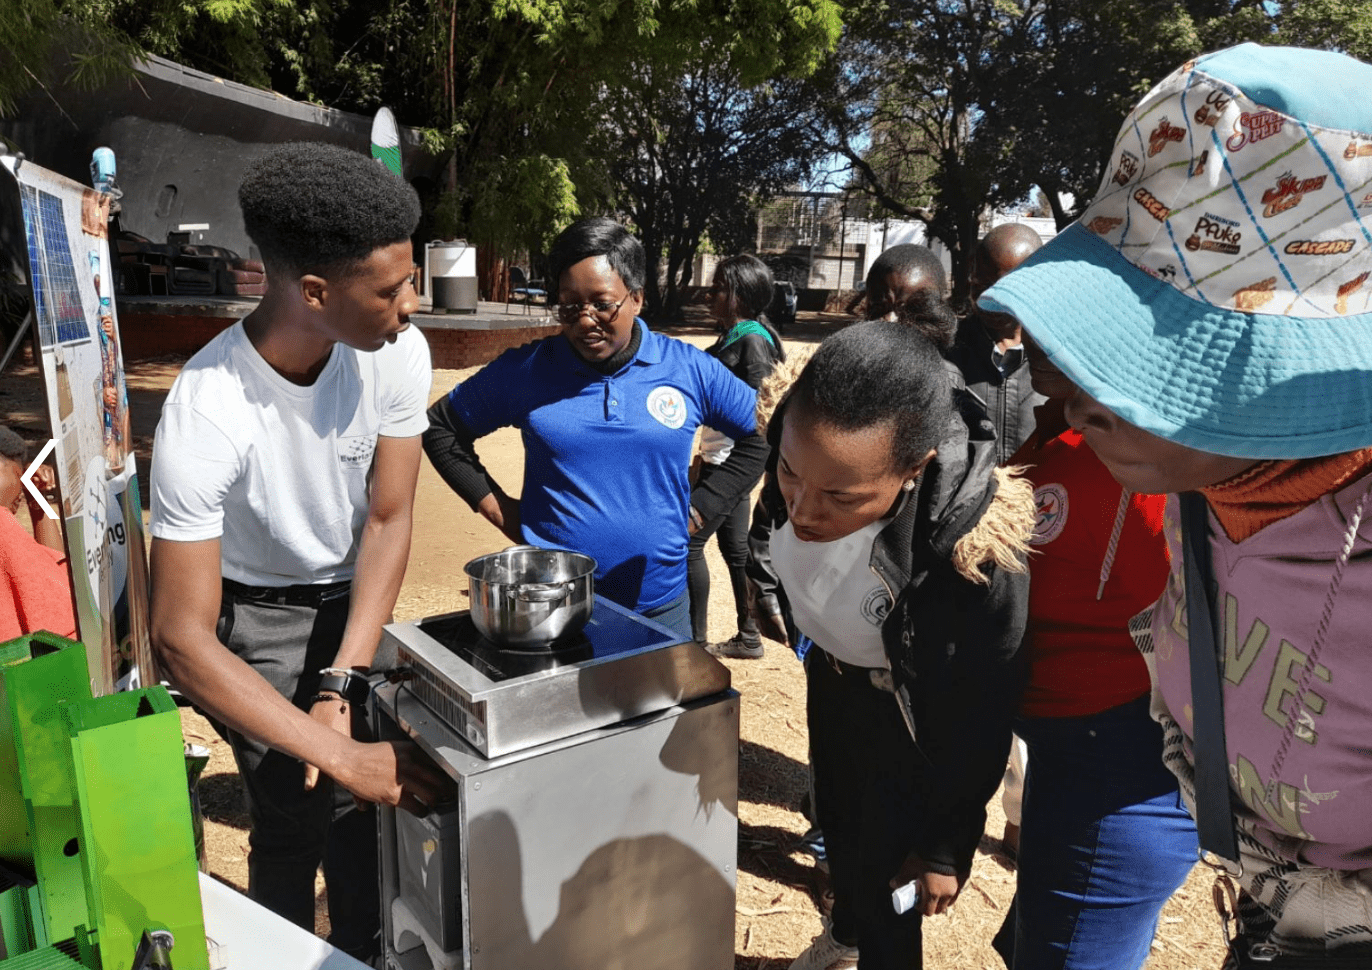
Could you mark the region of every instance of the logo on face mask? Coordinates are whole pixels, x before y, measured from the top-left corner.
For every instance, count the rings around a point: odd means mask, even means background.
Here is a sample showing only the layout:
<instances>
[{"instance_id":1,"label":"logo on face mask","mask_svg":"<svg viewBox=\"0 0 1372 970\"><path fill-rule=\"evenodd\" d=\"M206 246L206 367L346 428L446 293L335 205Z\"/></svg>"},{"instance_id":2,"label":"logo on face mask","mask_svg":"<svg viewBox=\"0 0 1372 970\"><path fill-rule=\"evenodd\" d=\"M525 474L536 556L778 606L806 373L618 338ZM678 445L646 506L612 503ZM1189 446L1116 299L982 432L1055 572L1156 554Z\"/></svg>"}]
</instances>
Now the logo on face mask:
<instances>
[{"instance_id":1,"label":"logo on face mask","mask_svg":"<svg viewBox=\"0 0 1372 970\"><path fill-rule=\"evenodd\" d=\"M1133 199L1141 205L1148 214L1160 222L1165 221L1170 214L1170 210L1165 204L1150 193L1146 188L1139 187L1133 195Z\"/></svg>"},{"instance_id":2,"label":"logo on face mask","mask_svg":"<svg viewBox=\"0 0 1372 970\"><path fill-rule=\"evenodd\" d=\"M653 389L648 395L646 405L649 414L662 425L673 430L679 429L684 425L687 415L685 396L676 388L664 385Z\"/></svg>"}]
</instances>

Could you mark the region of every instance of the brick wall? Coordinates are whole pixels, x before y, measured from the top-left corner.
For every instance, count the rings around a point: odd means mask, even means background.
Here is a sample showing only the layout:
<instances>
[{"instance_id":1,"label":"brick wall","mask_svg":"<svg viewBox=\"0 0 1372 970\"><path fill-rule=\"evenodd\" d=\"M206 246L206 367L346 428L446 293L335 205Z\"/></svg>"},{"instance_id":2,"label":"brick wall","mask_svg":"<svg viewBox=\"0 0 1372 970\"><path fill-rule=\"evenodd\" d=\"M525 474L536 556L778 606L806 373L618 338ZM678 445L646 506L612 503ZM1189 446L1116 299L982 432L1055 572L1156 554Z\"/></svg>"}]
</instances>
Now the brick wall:
<instances>
[{"instance_id":1,"label":"brick wall","mask_svg":"<svg viewBox=\"0 0 1372 970\"><path fill-rule=\"evenodd\" d=\"M162 312L140 312L130 309L121 309L119 319L122 352L127 363L172 355L189 357L222 331L236 322L236 317L169 314ZM434 368L457 369L485 364L504 351L559 332L558 325L538 325L531 322L529 326L467 329L425 326L425 314L412 317L429 341Z\"/></svg>"},{"instance_id":2,"label":"brick wall","mask_svg":"<svg viewBox=\"0 0 1372 970\"><path fill-rule=\"evenodd\" d=\"M186 315L175 315L159 312L139 312L120 306L119 311L119 327L122 354L126 362L174 355L188 357L204 346L215 336L235 323L237 317Z\"/></svg>"},{"instance_id":3,"label":"brick wall","mask_svg":"<svg viewBox=\"0 0 1372 970\"><path fill-rule=\"evenodd\" d=\"M420 328L428 339L434 368L457 369L481 365L492 360L504 351L559 332L560 327L555 324L493 329L430 328L420 322Z\"/></svg>"}]
</instances>

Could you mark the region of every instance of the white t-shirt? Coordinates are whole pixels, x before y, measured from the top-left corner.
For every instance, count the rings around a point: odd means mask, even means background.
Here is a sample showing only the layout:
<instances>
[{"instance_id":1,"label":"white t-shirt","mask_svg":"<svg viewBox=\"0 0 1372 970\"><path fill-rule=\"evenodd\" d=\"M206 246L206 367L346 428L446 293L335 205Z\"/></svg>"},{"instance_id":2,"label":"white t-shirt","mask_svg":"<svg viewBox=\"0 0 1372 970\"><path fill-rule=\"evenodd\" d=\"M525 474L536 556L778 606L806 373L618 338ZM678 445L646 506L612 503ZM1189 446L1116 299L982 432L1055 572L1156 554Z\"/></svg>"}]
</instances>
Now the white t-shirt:
<instances>
[{"instance_id":1,"label":"white t-shirt","mask_svg":"<svg viewBox=\"0 0 1372 970\"><path fill-rule=\"evenodd\" d=\"M428 344L413 325L373 354L337 344L315 384L304 388L283 378L256 352L240 322L220 334L187 362L168 395L156 433L151 474L151 533L156 538L185 541L221 538L222 576L248 585L275 586L337 582L351 578L369 502L370 470L378 436L405 438L421 434L428 426L426 410L432 375Z\"/></svg>"},{"instance_id":2,"label":"white t-shirt","mask_svg":"<svg viewBox=\"0 0 1372 970\"><path fill-rule=\"evenodd\" d=\"M701 432L699 452L704 462L714 465L722 465L727 459L733 450L734 440L721 432L709 427L702 427Z\"/></svg>"},{"instance_id":3,"label":"white t-shirt","mask_svg":"<svg viewBox=\"0 0 1372 970\"><path fill-rule=\"evenodd\" d=\"M890 592L869 565L874 539L891 520L885 518L832 542L803 542L796 537L789 520L771 533L772 565L787 595L796 627L826 652L847 663L868 668L890 667L881 636L881 625L893 605Z\"/></svg>"}]
</instances>

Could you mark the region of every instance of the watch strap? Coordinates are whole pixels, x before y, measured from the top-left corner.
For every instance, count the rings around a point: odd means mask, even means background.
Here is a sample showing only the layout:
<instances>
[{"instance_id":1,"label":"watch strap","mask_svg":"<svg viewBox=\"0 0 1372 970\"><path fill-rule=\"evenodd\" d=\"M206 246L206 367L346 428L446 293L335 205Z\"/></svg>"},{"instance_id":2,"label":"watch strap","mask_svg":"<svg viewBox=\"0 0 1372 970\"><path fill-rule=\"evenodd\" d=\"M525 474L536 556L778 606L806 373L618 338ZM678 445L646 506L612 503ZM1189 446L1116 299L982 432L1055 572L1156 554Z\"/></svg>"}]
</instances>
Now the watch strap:
<instances>
[{"instance_id":1,"label":"watch strap","mask_svg":"<svg viewBox=\"0 0 1372 970\"><path fill-rule=\"evenodd\" d=\"M349 671L347 674L327 673L322 676L317 689L321 692L335 692L351 704L358 706L365 704L371 689L369 681L363 676Z\"/></svg>"}]
</instances>

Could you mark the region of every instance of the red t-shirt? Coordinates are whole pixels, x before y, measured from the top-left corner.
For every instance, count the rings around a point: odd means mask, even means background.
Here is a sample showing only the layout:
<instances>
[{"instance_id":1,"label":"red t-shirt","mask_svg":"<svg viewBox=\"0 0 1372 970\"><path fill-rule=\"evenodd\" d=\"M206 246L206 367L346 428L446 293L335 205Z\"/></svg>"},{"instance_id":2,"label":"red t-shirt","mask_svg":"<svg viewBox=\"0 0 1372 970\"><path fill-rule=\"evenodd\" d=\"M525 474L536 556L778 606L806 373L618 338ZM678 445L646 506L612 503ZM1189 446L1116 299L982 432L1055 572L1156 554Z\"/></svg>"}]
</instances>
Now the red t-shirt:
<instances>
[{"instance_id":1,"label":"red t-shirt","mask_svg":"<svg viewBox=\"0 0 1372 970\"><path fill-rule=\"evenodd\" d=\"M76 630L65 553L40 545L7 509L0 509L0 644L27 633L45 630L70 638L75 638Z\"/></svg>"},{"instance_id":2,"label":"red t-shirt","mask_svg":"<svg viewBox=\"0 0 1372 970\"><path fill-rule=\"evenodd\" d=\"M1030 680L1022 701L1022 714L1031 717L1066 717L1094 714L1137 698L1149 690L1148 671L1129 634L1128 620L1157 601L1167 579L1169 558L1162 530L1164 496L1131 495L1112 557L1108 550L1124 491L1077 432L1069 430L1041 446L1033 435L1010 463L1032 465L1027 475L1034 485L1038 514L1029 562L1031 581L1026 643L1030 659ZM1108 558L1108 573L1102 590L1101 577Z\"/></svg>"}]
</instances>

